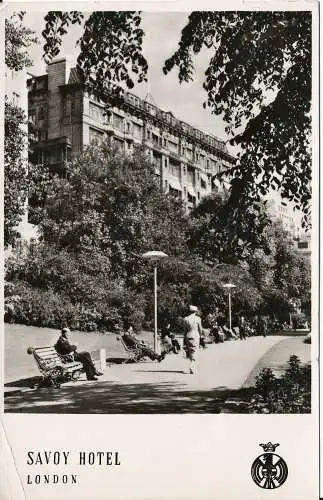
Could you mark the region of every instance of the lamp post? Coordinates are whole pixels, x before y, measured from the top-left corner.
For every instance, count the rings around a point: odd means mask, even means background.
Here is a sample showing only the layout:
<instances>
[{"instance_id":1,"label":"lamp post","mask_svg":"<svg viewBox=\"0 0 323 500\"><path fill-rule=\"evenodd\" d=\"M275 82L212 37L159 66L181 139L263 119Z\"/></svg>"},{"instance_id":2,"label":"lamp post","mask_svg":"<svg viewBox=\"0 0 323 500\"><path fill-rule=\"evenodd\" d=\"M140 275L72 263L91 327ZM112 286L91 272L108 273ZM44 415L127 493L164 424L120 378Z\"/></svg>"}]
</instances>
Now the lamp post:
<instances>
[{"instance_id":1,"label":"lamp post","mask_svg":"<svg viewBox=\"0 0 323 500\"><path fill-rule=\"evenodd\" d=\"M235 285L231 283L226 283L228 284L224 284L223 287L224 288L228 290L228 294L229 308L229 324L230 332L232 329L232 325L231 308L231 292L232 288L235 288Z\"/></svg>"},{"instance_id":2,"label":"lamp post","mask_svg":"<svg viewBox=\"0 0 323 500\"><path fill-rule=\"evenodd\" d=\"M160 251L148 251L142 255L143 258L152 261L154 265L154 350L159 353L158 339L157 322L157 263L159 260L169 256L165 253Z\"/></svg>"}]
</instances>

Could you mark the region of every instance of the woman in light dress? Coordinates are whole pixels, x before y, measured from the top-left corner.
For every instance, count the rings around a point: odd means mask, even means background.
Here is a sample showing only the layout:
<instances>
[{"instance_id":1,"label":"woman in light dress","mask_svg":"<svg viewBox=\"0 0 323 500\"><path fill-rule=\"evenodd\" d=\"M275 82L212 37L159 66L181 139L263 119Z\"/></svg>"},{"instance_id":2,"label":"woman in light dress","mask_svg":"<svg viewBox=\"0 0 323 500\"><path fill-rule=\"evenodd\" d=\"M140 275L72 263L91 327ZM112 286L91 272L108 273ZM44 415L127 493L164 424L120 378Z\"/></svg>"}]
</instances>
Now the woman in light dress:
<instances>
[{"instance_id":1,"label":"woman in light dress","mask_svg":"<svg viewBox=\"0 0 323 500\"><path fill-rule=\"evenodd\" d=\"M203 331L201 321L201 319L198 315L198 308L193 305L189 305L190 314L184 318L184 344L187 355L190 362L190 366L189 373L194 374L196 367L196 358L197 352L199 348L201 336L203 336Z\"/></svg>"}]
</instances>

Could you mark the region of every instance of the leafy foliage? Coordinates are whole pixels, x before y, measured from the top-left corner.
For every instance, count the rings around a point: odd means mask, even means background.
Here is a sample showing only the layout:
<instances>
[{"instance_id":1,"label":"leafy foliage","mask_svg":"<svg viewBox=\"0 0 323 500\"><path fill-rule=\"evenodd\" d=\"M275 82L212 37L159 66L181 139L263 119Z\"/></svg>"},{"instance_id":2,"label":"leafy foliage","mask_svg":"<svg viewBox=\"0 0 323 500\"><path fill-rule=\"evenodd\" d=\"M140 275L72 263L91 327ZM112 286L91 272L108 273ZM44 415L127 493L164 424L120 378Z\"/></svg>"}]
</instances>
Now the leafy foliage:
<instances>
[{"instance_id":1,"label":"leafy foliage","mask_svg":"<svg viewBox=\"0 0 323 500\"><path fill-rule=\"evenodd\" d=\"M297 300L305 312L310 315L311 291L311 273L309 260L298 253L290 234L284 228L281 222L272 222L264 210L266 206L262 205L262 218L257 218L251 210L244 216L244 224L235 227L233 238L231 234L233 222L228 211L227 201L220 195L213 195L202 200L200 204L192 211L188 229L188 243L191 251L211 266L217 275L226 269L236 269L227 281L231 281L236 284L247 271L263 300L255 300L255 309L260 308L264 314L273 315L282 321L289 320L289 313L293 311L291 301ZM250 307L242 308L250 312Z\"/></svg>"},{"instance_id":2,"label":"leafy foliage","mask_svg":"<svg viewBox=\"0 0 323 500\"><path fill-rule=\"evenodd\" d=\"M79 71L87 87L102 101L117 104L122 100L124 87L131 89L134 87L134 79L139 82L145 81L148 67L147 62L142 54L142 45L144 33L140 26L142 17L135 11L99 11L90 15L84 24L84 32L78 43L80 47L80 53L77 61ZM62 37L67 31L69 24L81 23L84 16L79 12L50 12L45 16L46 25L43 33L46 43L44 47L46 61L50 60L59 53Z\"/></svg>"},{"instance_id":3,"label":"leafy foliage","mask_svg":"<svg viewBox=\"0 0 323 500\"><path fill-rule=\"evenodd\" d=\"M112 271L116 276L129 278L135 274L141 254L149 249L159 249L175 255L182 251L186 244L185 235L181 229L181 223L184 224L185 216L181 203L172 197L167 197L161 192L152 167L148 162L144 152L140 149L132 156L122 156L112 149L108 143L87 147L80 157L67 166L66 178L53 177L49 188L45 185L46 200L43 208L30 213L36 217L32 220L39 225L43 240L59 247L75 251L86 248L101 250L111 259ZM35 189L42 189L39 182Z\"/></svg>"},{"instance_id":4,"label":"leafy foliage","mask_svg":"<svg viewBox=\"0 0 323 500\"><path fill-rule=\"evenodd\" d=\"M33 64L32 60L29 57L28 49L30 46L38 41L33 30L26 28L23 24L24 12L19 12L5 19L5 64L10 70L19 71Z\"/></svg>"},{"instance_id":5,"label":"leafy foliage","mask_svg":"<svg viewBox=\"0 0 323 500\"><path fill-rule=\"evenodd\" d=\"M204 198L192 212L192 216L189 233L189 244L193 251L198 252L205 260L213 262L237 264L239 260L244 259L264 244L262 233L270 221L261 205L256 210L252 207L246 205L243 217L239 217L237 213L238 208L232 206L230 195L215 194Z\"/></svg>"},{"instance_id":6,"label":"leafy foliage","mask_svg":"<svg viewBox=\"0 0 323 500\"><path fill-rule=\"evenodd\" d=\"M26 200L28 191L28 181L27 177L28 165L27 159L24 155L27 142L27 136L22 127L25 122L26 118L22 109L15 106L6 100L5 103L5 132L4 155L4 237L5 248L13 243L18 235L17 227L24 213Z\"/></svg>"},{"instance_id":7,"label":"leafy foliage","mask_svg":"<svg viewBox=\"0 0 323 500\"><path fill-rule=\"evenodd\" d=\"M310 364L301 365L300 360L296 355L290 356L287 369L280 378L276 377L270 368L263 369L256 380L255 390L252 398L249 404L249 411L253 413L311 413L311 369Z\"/></svg>"},{"instance_id":8,"label":"leafy foliage","mask_svg":"<svg viewBox=\"0 0 323 500\"><path fill-rule=\"evenodd\" d=\"M5 128L4 151L4 241L5 247L14 244L15 240L19 235L17 227L25 211L25 206L28 190L28 162L26 152L28 138L24 128L26 124L26 118L23 110L12 103L6 97L5 104ZM19 71L32 64L28 54L28 49L30 45L37 42L33 31L23 25L24 12L20 12L13 15L5 20L5 62L7 69L14 71Z\"/></svg>"},{"instance_id":9,"label":"leafy foliage","mask_svg":"<svg viewBox=\"0 0 323 500\"><path fill-rule=\"evenodd\" d=\"M295 247L295 243L280 222L274 222L264 230L263 239L267 253L260 248L248 257L249 270L256 282L258 287L261 292L264 299L265 307L264 313L273 315L282 320L287 320L294 309L292 304L294 300L298 301L304 311L310 315L311 293L311 270L310 261L298 253Z\"/></svg>"},{"instance_id":10,"label":"leafy foliage","mask_svg":"<svg viewBox=\"0 0 323 500\"><path fill-rule=\"evenodd\" d=\"M80 328L110 329L131 324L136 328L152 326L154 317L153 282L153 265L140 257L146 250L162 250L169 256L158 263L158 319L160 326L165 320L180 330L182 316L186 314L189 302L198 305L204 318L219 311L227 315L227 296L222 284L232 282L237 286L232 293L234 312L252 316L266 306L282 308L275 290L280 290L284 297L281 303L289 307L290 294L296 292L287 279L278 285L279 272L275 277L276 255L287 254L279 264L284 272L290 261L288 251L292 255L285 234L277 229L277 243L269 231L264 241L271 253L267 256L267 267L262 268L262 248L258 248L258 254L248 250L245 260L241 260L240 247L232 248L232 258L225 261L225 247L221 253L216 246L212 254L213 234L204 248L204 240L194 237L207 229L207 224L215 228L217 210L222 210L220 200L215 210L214 199L189 216L183 209L181 201L161 191L154 170L141 148L132 155L120 155L106 143L92 144L71 164L66 166L65 178L50 177L45 170L42 177L35 173L38 182L33 182L29 198L36 201L36 208L29 212L39 226L40 242L26 247L22 254L8 259L6 267L6 279L17 288L8 295L9 300L26 288L33 313L29 315L27 306L15 307L12 317L21 322L24 317L35 324L41 320L37 312L45 299L49 301L44 310L50 310L50 323L57 326L61 317L68 318ZM299 266L294 258L295 277ZM307 285L304 280L299 297ZM58 309L57 297L61 298L62 303ZM203 229L198 234L199 224Z\"/></svg>"},{"instance_id":11,"label":"leafy foliage","mask_svg":"<svg viewBox=\"0 0 323 500\"><path fill-rule=\"evenodd\" d=\"M223 116L227 124L227 132L233 136L231 142L241 147L238 164L231 169L237 187L232 186L231 195L238 205L248 197L256 202L271 189L280 189L283 197L294 202L303 210L305 222L309 222L311 192L310 188L311 168L310 134L311 130L310 110L311 104L311 12L256 12L195 12L191 14L182 34L178 49L165 63L163 72L167 73L177 65L179 69L180 82L193 80L193 57L206 47L212 51L204 85L208 98L204 106L208 106L214 114Z\"/></svg>"}]
</instances>

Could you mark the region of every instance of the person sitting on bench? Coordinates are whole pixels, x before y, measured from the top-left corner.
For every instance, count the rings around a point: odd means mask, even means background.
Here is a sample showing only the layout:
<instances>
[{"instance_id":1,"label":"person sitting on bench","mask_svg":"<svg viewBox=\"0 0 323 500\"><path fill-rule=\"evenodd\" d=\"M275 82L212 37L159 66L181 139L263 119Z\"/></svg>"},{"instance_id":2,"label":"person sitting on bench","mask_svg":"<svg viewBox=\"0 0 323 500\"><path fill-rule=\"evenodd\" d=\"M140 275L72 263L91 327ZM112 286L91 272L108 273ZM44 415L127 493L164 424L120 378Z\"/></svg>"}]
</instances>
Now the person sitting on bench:
<instances>
[{"instance_id":1,"label":"person sitting on bench","mask_svg":"<svg viewBox=\"0 0 323 500\"><path fill-rule=\"evenodd\" d=\"M98 371L95 366L93 362L92 358L89 352L85 351L77 352L77 345L72 345L68 339L68 335L70 332L69 328L63 327L61 331L61 334L54 347L59 355L67 355L73 353L75 361L79 361L83 364L83 368L86 374L87 380L99 380L95 377L98 376L103 375L103 373Z\"/></svg>"}]
</instances>

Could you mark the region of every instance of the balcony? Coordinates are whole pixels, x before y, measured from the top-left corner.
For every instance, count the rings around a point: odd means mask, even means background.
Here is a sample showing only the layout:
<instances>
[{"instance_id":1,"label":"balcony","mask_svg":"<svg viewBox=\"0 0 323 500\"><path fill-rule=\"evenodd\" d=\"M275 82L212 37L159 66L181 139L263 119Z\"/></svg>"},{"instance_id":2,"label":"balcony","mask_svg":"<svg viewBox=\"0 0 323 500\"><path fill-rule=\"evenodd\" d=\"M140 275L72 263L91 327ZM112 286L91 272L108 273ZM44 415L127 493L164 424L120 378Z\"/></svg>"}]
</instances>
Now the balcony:
<instances>
[{"instance_id":1,"label":"balcony","mask_svg":"<svg viewBox=\"0 0 323 500\"><path fill-rule=\"evenodd\" d=\"M134 141L134 138L132 132L128 131L124 133L124 138L128 143L129 141L129 143Z\"/></svg>"},{"instance_id":2,"label":"balcony","mask_svg":"<svg viewBox=\"0 0 323 500\"><path fill-rule=\"evenodd\" d=\"M115 134L114 133L114 127L112 123L106 122L104 126L104 131L105 129L106 134L111 135Z\"/></svg>"}]
</instances>

